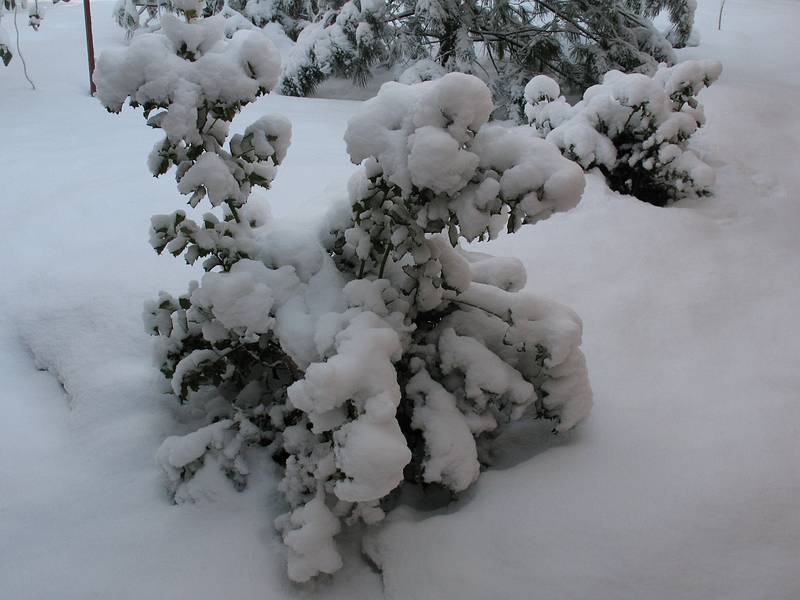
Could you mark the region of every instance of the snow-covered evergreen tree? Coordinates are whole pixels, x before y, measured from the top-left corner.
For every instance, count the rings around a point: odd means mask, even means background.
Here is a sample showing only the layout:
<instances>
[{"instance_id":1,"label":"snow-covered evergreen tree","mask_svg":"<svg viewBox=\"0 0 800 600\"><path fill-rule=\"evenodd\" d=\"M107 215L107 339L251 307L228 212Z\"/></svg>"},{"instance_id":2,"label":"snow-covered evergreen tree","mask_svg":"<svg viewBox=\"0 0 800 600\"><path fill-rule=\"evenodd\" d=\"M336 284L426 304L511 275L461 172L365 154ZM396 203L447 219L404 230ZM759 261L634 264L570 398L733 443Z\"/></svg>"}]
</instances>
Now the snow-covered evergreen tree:
<instances>
[{"instance_id":1,"label":"snow-covered evergreen tree","mask_svg":"<svg viewBox=\"0 0 800 600\"><path fill-rule=\"evenodd\" d=\"M332 2L319 2L315 0L236 0L229 3L233 9L238 10L253 22L256 26L261 27L271 22L276 22L280 24L286 33L292 40L296 40L300 33L306 26L319 20L321 15L327 10L340 3Z\"/></svg>"},{"instance_id":2,"label":"snow-covered evergreen tree","mask_svg":"<svg viewBox=\"0 0 800 600\"><path fill-rule=\"evenodd\" d=\"M376 63L385 55L386 45L382 38L386 25L384 19L386 5L380 0L349 0L339 7L327 10L318 21L307 25L301 32L284 65L281 81L281 92L288 95L304 96L312 92L321 81L332 76L350 78L363 85Z\"/></svg>"},{"instance_id":3,"label":"snow-covered evergreen tree","mask_svg":"<svg viewBox=\"0 0 800 600\"><path fill-rule=\"evenodd\" d=\"M513 115L521 113L523 84L535 73L547 73L578 92L599 80L610 69L652 73L660 62L672 62L671 46L646 18L628 7L623 0L552 0L513 4L503 1L477 2L473 0L413 0L380 3L371 0L368 7L353 0L303 31L284 69L284 93L303 95L309 93L320 80L332 75L365 77L379 60L388 65L399 63L409 66L405 81L421 70L428 73L431 60L443 70L478 74L491 83L500 105ZM369 43L359 42L354 32L361 29L369 32Z\"/></svg>"},{"instance_id":4,"label":"snow-covered evergreen tree","mask_svg":"<svg viewBox=\"0 0 800 600\"><path fill-rule=\"evenodd\" d=\"M192 262L202 257L206 274L178 299L164 292L144 310L147 329L157 337L161 368L175 395L199 421L196 432L166 440L157 454L176 502L199 500L223 473L239 489L251 472L247 456L264 448L285 468L280 488L289 508L275 523L287 547L289 577L297 582L340 569L342 559L333 540L344 524L381 520L388 496L405 481L441 486L455 494L467 488L479 474L484 450L504 424L524 417L552 419L556 431L566 431L585 418L591 407L591 392L581 348L581 321L571 310L521 291L526 275L520 263L463 251L458 240L488 239L574 206L583 192L583 171L528 128L507 128L487 123L493 105L488 87L474 76L456 74L414 85L389 84L352 119L345 137L351 159L362 166L349 183L348 198L330 218L320 239L263 228L263 212L250 194L253 185L268 186L287 150L290 125L280 117L264 117L230 137L229 124L241 107L274 87L278 74L277 52L260 31L239 31L225 42L223 17L200 18L200 3L181 0L176 5L187 21L165 15L161 33L138 35L128 49L102 55L97 70L98 97L113 112L127 102L144 108L149 124L166 132L151 154L148 165L156 176L175 166L179 192L188 195L191 208L208 199L212 209L197 222L184 211L153 217L151 245Z\"/></svg>"},{"instance_id":5,"label":"snow-covered evergreen tree","mask_svg":"<svg viewBox=\"0 0 800 600\"><path fill-rule=\"evenodd\" d=\"M463 252L457 241L487 239L575 206L583 190L580 168L562 159L555 148L522 128L507 128L486 123L494 107L487 86L473 76L452 73L438 80L409 85L387 83L350 123L345 138L351 159L362 166L349 183L350 210L343 211L326 244L347 281L343 289L347 307L333 335L325 330L320 359L305 368L304 378L288 388L288 400L311 426L299 425L302 443L293 434L285 449L290 456L283 485L293 510L277 522L290 549L291 577L305 579L337 563L332 552L320 560L315 551L339 530L332 517L371 522L383 516L381 503L403 480L441 486L455 494L467 488L479 476L481 451L504 424L525 416L555 419L558 432L570 429L589 413L592 398L580 345L581 322L571 310L522 292L526 273L519 262Z\"/></svg>"},{"instance_id":6,"label":"snow-covered evergreen tree","mask_svg":"<svg viewBox=\"0 0 800 600\"><path fill-rule=\"evenodd\" d=\"M581 102L572 107L564 99L556 82L545 76L537 76L526 87L526 114L530 123L539 135L556 144L565 154L586 169L597 168L604 173L610 188L660 206L689 195L706 195L714 181L714 171L687 148L689 139L705 121L703 110L696 97L699 92L717 79L721 72L721 63L711 60L684 62L672 67L661 67L651 78L641 74L625 74L615 71L608 72L601 83L588 89Z\"/></svg>"},{"instance_id":7,"label":"snow-covered evergreen tree","mask_svg":"<svg viewBox=\"0 0 800 600\"><path fill-rule=\"evenodd\" d=\"M401 44L405 41L415 46L435 45L435 50L431 55L440 65L450 71L470 72L474 69L476 60L473 36L470 32L477 30L481 9L480 5L470 0L418 0L403 2L400 9L412 14L401 20L405 35L399 38ZM420 51L418 47L414 47L410 50L404 50L408 54L413 55Z\"/></svg>"},{"instance_id":8,"label":"snow-covered evergreen tree","mask_svg":"<svg viewBox=\"0 0 800 600\"><path fill-rule=\"evenodd\" d=\"M692 31L697 4L697 0L627 0L629 6L643 16L652 18L663 12L667 12L672 23L673 27L668 36L669 40L675 48L682 48L689 42Z\"/></svg>"}]
</instances>

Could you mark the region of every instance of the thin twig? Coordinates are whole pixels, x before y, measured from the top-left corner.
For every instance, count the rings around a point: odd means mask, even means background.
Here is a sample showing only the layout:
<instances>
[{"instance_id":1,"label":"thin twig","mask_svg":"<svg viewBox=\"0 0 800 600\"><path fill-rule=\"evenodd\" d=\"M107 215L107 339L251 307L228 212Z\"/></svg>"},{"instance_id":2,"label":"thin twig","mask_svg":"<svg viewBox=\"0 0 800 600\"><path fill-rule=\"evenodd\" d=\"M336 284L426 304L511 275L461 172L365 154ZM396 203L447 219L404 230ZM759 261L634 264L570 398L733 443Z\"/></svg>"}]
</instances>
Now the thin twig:
<instances>
[{"instance_id":1,"label":"thin twig","mask_svg":"<svg viewBox=\"0 0 800 600\"><path fill-rule=\"evenodd\" d=\"M17 4L15 1L14 6L14 16L13 20L16 33L16 45L17 53L22 63L24 75L27 80L31 86L33 90L36 90L36 86L30 77L27 70L27 65L25 60L21 52L20 45L20 34L17 22Z\"/></svg>"}]
</instances>

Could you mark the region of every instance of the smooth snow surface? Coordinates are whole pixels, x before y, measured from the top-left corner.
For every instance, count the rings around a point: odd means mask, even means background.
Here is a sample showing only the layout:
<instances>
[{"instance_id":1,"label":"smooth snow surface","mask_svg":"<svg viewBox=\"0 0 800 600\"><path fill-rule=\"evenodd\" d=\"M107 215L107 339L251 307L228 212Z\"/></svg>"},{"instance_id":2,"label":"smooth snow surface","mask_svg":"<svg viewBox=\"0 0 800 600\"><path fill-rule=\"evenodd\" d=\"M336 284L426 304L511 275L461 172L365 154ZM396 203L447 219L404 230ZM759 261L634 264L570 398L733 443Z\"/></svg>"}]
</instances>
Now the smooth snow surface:
<instances>
[{"instance_id":1,"label":"smooth snow surface","mask_svg":"<svg viewBox=\"0 0 800 600\"><path fill-rule=\"evenodd\" d=\"M727 0L722 32L716 31L717 0L703 0L696 16L702 44L681 52L681 58L716 58L725 64L721 79L701 94L708 123L693 139L692 148L717 171L716 196L660 209L611 192L592 174L579 207L474 250L519 258L528 270L527 289L571 306L584 320L583 344L595 397L593 416L573 433L551 438L542 424L521 425L506 435L495 464L457 503L436 511L402 506L368 533L367 551L383 573L378 573L346 542L343 571L307 586L291 586L285 574L285 551L271 520L285 510L275 492L279 475L270 464L252 465L251 487L239 494L224 482L203 482L208 497L193 504L170 505L154 454L165 437L184 433L151 360L151 342L140 323L141 305L162 290L181 292L194 273L177 259L156 256L146 242L150 215L177 209L182 201L169 174L156 181L147 175L146 156L157 136L132 109L112 117L87 95L82 8L74 3L52 6L38 33L22 30L23 52L39 91L27 89L18 57L0 75L0 212L5 268L0 285L0 599L112 599L339 598L357 600L482 600L486 598L634 600L791 600L800 597L800 269L800 171L797 167L800 127L799 2L787 0ZM247 109L242 125L266 113L284 114L293 124L292 144L268 197L273 220L285 229L319 217L335 195L343 196L352 169L341 137L357 103L267 96ZM110 15L112 2L93 3L97 49L123 43ZM443 473L465 483L474 475L469 464L440 464ZM514 279L514 263L504 263L496 276ZM445 423L448 399L442 398L436 418Z\"/></svg>"}]
</instances>

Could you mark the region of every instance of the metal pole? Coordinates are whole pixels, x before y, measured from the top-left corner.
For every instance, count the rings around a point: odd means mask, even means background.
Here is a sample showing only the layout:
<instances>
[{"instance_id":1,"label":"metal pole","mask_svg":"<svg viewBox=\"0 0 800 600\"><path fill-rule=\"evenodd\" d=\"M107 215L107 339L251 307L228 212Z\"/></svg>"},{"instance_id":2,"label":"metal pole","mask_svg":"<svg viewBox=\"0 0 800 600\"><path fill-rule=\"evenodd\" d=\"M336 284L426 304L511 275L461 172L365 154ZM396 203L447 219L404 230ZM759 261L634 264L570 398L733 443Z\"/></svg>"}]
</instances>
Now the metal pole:
<instances>
[{"instance_id":1,"label":"metal pole","mask_svg":"<svg viewBox=\"0 0 800 600\"><path fill-rule=\"evenodd\" d=\"M90 0L83 0L85 23L86 38L88 61L90 88L90 93L93 97L96 92L96 87L93 78L93 73L95 69L95 60L93 40Z\"/></svg>"}]
</instances>

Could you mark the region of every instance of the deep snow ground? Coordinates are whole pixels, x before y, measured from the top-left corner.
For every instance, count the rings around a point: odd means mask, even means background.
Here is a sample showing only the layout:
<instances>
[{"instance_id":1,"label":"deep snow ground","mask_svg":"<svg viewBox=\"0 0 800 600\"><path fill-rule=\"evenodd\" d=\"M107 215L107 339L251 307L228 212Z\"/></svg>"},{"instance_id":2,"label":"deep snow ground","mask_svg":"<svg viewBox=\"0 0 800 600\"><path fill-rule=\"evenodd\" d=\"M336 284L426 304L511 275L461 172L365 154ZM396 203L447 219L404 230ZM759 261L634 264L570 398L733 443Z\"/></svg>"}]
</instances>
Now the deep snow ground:
<instances>
[{"instance_id":1,"label":"deep snow ground","mask_svg":"<svg viewBox=\"0 0 800 600\"><path fill-rule=\"evenodd\" d=\"M800 597L800 321L800 172L796 155L800 142L800 40L793 26L800 18L800 2L793 0L728 0L722 32L715 31L718 0L699 0L700 46L683 54L722 59L723 78L702 95L709 121L695 145L719 170L715 197L659 209L610 193L594 176L579 208L489 245L492 253L519 256L529 268L529 289L571 305L585 320L584 344L597 403L589 421L571 435L551 439L538 425L516 429L501 448L497 462L457 504L434 512L402 508L369 536L368 549L384 572L380 578L352 551L345 571L313 588L290 587L283 574L282 550L269 522L279 511L269 464L245 494L228 493L193 506L169 506L153 456L162 438L182 430L160 390L139 318L142 302L162 288L180 292L192 273L178 260L155 256L145 240L150 214L174 210L181 202L169 175L153 181L143 163L155 136L132 110L110 116L87 95L81 7L72 4L53 7L37 34L24 30L23 51L40 91L27 90L18 59L0 73L0 212L4 266L0 292L0 598L280 598L309 597L410 600L529 598L621 600L791 600ZM268 97L249 109L242 122L263 111L285 113L295 127L293 146L268 197L276 222L293 225L320 214L332 193L340 193L350 171L341 137L355 102ZM109 21L110 3L94 3L97 47L118 43L121 36Z\"/></svg>"}]
</instances>

